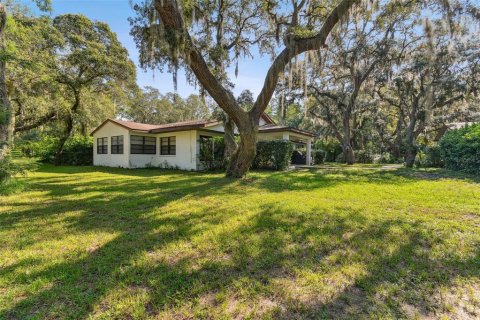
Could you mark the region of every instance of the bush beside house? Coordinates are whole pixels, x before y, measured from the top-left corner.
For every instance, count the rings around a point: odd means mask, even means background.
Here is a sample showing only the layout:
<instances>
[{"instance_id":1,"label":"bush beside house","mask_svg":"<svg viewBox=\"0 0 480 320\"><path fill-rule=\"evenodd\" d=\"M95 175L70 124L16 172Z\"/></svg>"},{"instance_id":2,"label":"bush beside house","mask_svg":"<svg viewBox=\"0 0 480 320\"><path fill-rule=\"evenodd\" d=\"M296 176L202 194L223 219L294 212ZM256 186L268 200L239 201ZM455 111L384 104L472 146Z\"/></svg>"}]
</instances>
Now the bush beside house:
<instances>
[{"instance_id":1,"label":"bush beside house","mask_svg":"<svg viewBox=\"0 0 480 320\"><path fill-rule=\"evenodd\" d=\"M93 140L91 137L75 136L66 141L62 158L62 164L69 165L93 165ZM38 157L43 162L50 163L54 163L56 149L58 142L58 138L46 135L37 141L30 141L19 145L24 155L31 157Z\"/></svg>"},{"instance_id":2,"label":"bush beside house","mask_svg":"<svg viewBox=\"0 0 480 320\"><path fill-rule=\"evenodd\" d=\"M292 156L293 150L293 145L290 141L282 140L273 140L271 141L261 141L257 142L257 151L252 167L255 168L262 169L285 170L288 166L290 162Z\"/></svg>"},{"instance_id":3,"label":"bush beside house","mask_svg":"<svg viewBox=\"0 0 480 320\"><path fill-rule=\"evenodd\" d=\"M293 145L290 141L280 140L273 140L271 141L257 141L257 150L255 158L252 164L252 168L257 169L284 170L289 166L293 150ZM205 171L206 170L224 169L226 166L226 162L224 159L224 152L225 146L223 137L211 137L200 140L200 161Z\"/></svg>"}]
</instances>

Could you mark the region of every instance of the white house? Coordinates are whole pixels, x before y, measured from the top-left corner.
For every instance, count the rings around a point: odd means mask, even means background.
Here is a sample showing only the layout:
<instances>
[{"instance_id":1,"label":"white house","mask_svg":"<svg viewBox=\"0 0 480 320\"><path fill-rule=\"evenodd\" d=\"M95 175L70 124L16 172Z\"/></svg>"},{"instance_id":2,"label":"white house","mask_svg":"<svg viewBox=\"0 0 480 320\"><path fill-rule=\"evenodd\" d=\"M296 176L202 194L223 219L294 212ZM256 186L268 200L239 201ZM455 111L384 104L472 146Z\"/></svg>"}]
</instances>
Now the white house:
<instances>
[{"instance_id":1,"label":"white house","mask_svg":"<svg viewBox=\"0 0 480 320\"><path fill-rule=\"evenodd\" d=\"M201 120L189 121L158 125L146 124L120 120L107 119L91 133L94 139L94 154L93 161L94 165L115 167L136 168L151 166L173 166L188 170L198 170L202 167L199 160L200 142L201 137L220 136L224 134L222 122L210 120ZM280 139L289 140L298 145L306 145L306 164L310 165L311 153L311 144L313 137L312 133L288 127L278 125L267 115L265 114L260 118L258 140L271 140Z\"/></svg>"}]
</instances>

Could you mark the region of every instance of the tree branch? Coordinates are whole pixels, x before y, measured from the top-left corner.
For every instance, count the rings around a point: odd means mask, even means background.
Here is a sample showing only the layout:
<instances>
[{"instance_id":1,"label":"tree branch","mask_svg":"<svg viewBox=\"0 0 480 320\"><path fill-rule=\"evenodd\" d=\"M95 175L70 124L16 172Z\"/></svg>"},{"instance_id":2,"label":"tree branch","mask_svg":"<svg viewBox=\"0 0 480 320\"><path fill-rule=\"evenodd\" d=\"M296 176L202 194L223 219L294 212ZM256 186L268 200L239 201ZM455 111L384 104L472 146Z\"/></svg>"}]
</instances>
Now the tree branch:
<instances>
[{"instance_id":1,"label":"tree branch","mask_svg":"<svg viewBox=\"0 0 480 320\"><path fill-rule=\"evenodd\" d=\"M34 129L51 121L57 118L57 112L55 111L51 111L51 112L39 118L34 122L29 124L19 125L15 126L14 131L15 133L20 132L28 131L29 130Z\"/></svg>"},{"instance_id":2,"label":"tree branch","mask_svg":"<svg viewBox=\"0 0 480 320\"><path fill-rule=\"evenodd\" d=\"M232 93L222 86L209 69L206 62L195 46L188 32L185 27L181 12L178 4L176 0L155 0L154 5L155 9L159 14L163 25L166 31L172 31L177 37L181 37L184 42L184 50L185 62L193 72L204 89L207 90L212 97L216 102L234 121L240 127L246 119L246 113L238 106Z\"/></svg>"},{"instance_id":3,"label":"tree branch","mask_svg":"<svg viewBox=\"0 0 480 320\"><path fill-rule=\"evenodd\" d=\"M348 13L350 8L360 0L342 0L338 6L334 8L325 21L320 30L315 36L306 38L292 38L292 43L285 48L283 50L275 59L266 75L263 87L251 111L250 111L255 117L259 117L265 110L272 96L278 82L279 74L283 71L285 67L292 58L304 52L314 50L318 50L324 46L328 36L337 23Z\"/></svg>"}]
</instances>

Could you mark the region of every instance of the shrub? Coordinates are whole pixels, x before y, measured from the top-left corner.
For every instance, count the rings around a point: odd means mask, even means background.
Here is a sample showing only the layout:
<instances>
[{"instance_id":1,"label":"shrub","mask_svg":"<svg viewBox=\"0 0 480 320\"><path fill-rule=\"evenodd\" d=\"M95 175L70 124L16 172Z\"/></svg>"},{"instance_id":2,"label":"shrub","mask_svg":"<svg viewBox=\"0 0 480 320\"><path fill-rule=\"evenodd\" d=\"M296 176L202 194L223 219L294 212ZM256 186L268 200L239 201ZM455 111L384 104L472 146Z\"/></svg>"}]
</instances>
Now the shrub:
<instances>
[{"instance_id":1,"label":"shrub","mask_svg":"<svg viewBox=\"0 0 480 320\"><path fill-rule=\"evenodd\" d=\"M58 144L58 138L48 135L42 135L37 141L33 140L21 142L18 146L21 150L24 155L28 157L38 157L40 161L44 162L53 163L54 159L55 151L56 147Z\"/></svg>"},{"instance_id":2,"label":"shrub","mask_svg":"<svg viewBox=\"0 0 480 320\"><path fill-rule=\"evenodd\" d=\"M324 160L326 162L335 162L338 156L338 155L342 153L342 148L339 142L333 140L325 141L321 140L317 140L315 143L314 148L316 150L323 150L326 154Z\"/></svg>"},{"instance_id":3,"label":"shrub","mask_svg":"<svg viewBox=\"0 0 480 320\"><path fill-rule=\"evenodd\" d=\"M91 137L75 136L67 140L62 157L62 163L68 165L77 165L75 166L92 165L93 163L93 140Z\"/></svg>"},{"instance_id":4,"label":"shrub","mask_svg":"<svg viewBox=\"0 0 480 320\"><path fill-rule=\"evenodd\" d=\"M285 170L288 166L290 162L292 156L293 150L293 145L290 141L282 140L274 140L272 141L261 141L257 142L257 151L252 167L257 168L279 170Z\"/></svg>"},{"instance_id":5,"label":"shrub","mask_svg":"<svg viewBox=\"0 0 480 320\"><path fill-rule=\"evenodd\" d=\"M225 168L226 165L225 160L224 151L225 153L225 145L223 137L209 137L207 138L201 137L200 142L200 149L199 160L205 170L212 170Z\"/></svg>"},{"instance_id":6,"label":"shrub","mask_svg":"<svg viewBox=\"0 0 480 320\"><path fill-rule=\"evenodd\" d=\"M415 166L418 167L425 167L423 168L432 167L443 167L443 161L441 155L440 147L437 145L431 145L433 146L428 146L421 149L417 154L415 161Z\"/></svg>"},{"instance_id":7,"label":"shrub","mask_svg":"<svg viewBox=\"0 0 480 320\"><path fill-rule=\"evenodd\" d=\"M335 158L335 162L338 163L345 163L344 159L343 158L343 152L339 153Z\"/></svg>"},{"instance_id":8,"label":"shrub","mask_svg":"<svg viewBox=\"0 0 480 320\"><path fill-rule=\"evenodd\" d=\"M91 137L75 136L69 139L68 139L64 147L62 158L62 164L71 165L92 165L93 161L93 141ZM53 163L55 158L56 149L58 144L58 138L46 135L41 137L39 141L27 142L21 145L21 150L24 155L32 157L38 157L42 162Z\"/></svg>"},{"instance_id":9,"label":"shrub","mask_svg":"<svg viewBox=\"0 0 480 320\"><path fill-rule=\"evenodd\" d=\"M257 142L257 152L254 160L252 164L252 168L261 169L283 170L287 168L291 159L293 151L293 145L291 142L282 140L277 140L275 141L261 141ZM223 137L209 137L201 139L200 144L200 149L199 160L205 170L210 170L223 169L227 166L224 157L225 146Z\"/></svg>"},{"instance_id":10,"label":"shrub","mask_svg":"<svg viewBox=\"0 0 480 320\"><path fill-rule=\"evenodd\" d=\"M449 131L443 136L439 143L441 158L442 156L444 164L447 169L457 170L472 173L480 173L480 124L476 124L471 126L467 126L462 128Z\"/></svg>"},{"instance_id":11,"label":"shrub","mask_svg":"<svg viewBox=\"0 0 480 320\"><path fill-rule=\"evenodd\" d=\"M362 163L366 164L375 162L374 161L374 158L372 154L367 150L357 150L359 151L355 151L355 159L357 163Z\"/></svg>"},{"instance_id":12,"label":"shrub","mask_svg":"<svg viewBox=\"0 0 480 320\"><path fill-rule=\"evenodd\" d=\"M9 179L0 184L0 195L8 195L21 192L27 187L27 183L25 181L16 179Z\"/></svg>"},{"instance_id":13,"label":"shrub","mask_svg":"<svg viewBox=\"0 0 480 320\"><path fill-rule=\"evenodd\" d=\"M314 150L312 152L314 164L322 164L326 161L325 160L327 154L324 150L318 149Z\"/></svg>"},{"instance_id":14,"label":"shrub","mask_svg":"<svg viewBox=\"0 0 480 320\"><path fill-rule=\"evenodd\" d=\"M397 158L393 156L389 153L385 153L381 154L377 162L383 164L402 164L404 160L401 158Z\"/></svg>"},{"instance_id":15,"label":"shrub","mask_svg":"<svg viewBox=\"0 0 480 320\"><path fill-rule=\"evenodd\" d=\"M11 157L8 155L0 159L0 185L3 185L15 175L18 174L24 174L25 172L25 168L20 165L13 162Z\"/></svg>"}]
</instances>

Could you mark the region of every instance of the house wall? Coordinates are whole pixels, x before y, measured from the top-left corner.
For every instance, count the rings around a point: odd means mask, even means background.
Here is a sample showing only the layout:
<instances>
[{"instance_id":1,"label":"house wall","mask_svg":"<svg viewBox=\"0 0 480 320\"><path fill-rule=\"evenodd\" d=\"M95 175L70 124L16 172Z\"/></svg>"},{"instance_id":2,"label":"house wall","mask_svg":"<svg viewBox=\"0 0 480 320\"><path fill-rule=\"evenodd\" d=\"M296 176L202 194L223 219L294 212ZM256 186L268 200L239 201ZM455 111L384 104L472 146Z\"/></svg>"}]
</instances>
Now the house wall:
<instances>
[{"instance_id":1,"label":"house wall","mask_svg":"<svg viewBox=\"0 0 480 320\"><path fill-rule=\"evenodd\" d=\"M157 134L150 134L132 131L110 122L108 122L93 134L94 141L93 164L99 166L134 168L140 168L150 166L167 166L178 167L185 170L197 170L197 140L199 136L196 130ZM130 154L130 135L148 136L152 136L156 138L156 154ZM160 155L160 137L171 137L176 136L176 155ZM124 150L123 154L111 154L111 136L124 135ZM97 138L102 138L107 136L108 144L108 154L97 154Z\"/></svg>"},{"instance_id":2,"label":"house wall","mask_svg":"<svg viewBox=\"0 0 480 320\"><path fill-rule=\"evenodd\" d=\"M122 167L129 167L129 148L130 144L129 139L129 130L108 121L104 126L94 133L93 138L94 149L93 156L93 164L99 166ZM123 134L124 138L124 150L123 154L111 154L111 136L118 136ZM108 147L107 154L97 154L97 138L102 138L107 137L108 143Z\"/></svg>"},{"instance_id":3,"label":"house wall","mask_svg":"<svg viewBox=\"0 0 480 320\"><path fill-rule=\"evenodd\" d=\"M158 134L148 134L131 132L130 135L151 136L156 137L156 154L129 154L129 167L134 168L140 168L150 166L174 166L184 170L197 170L197 135L196 130L190 130L188 131L183 131ZM176 137L176 155L160 155L160 137L172 137Z\"/></svg>"}]
</instances>

